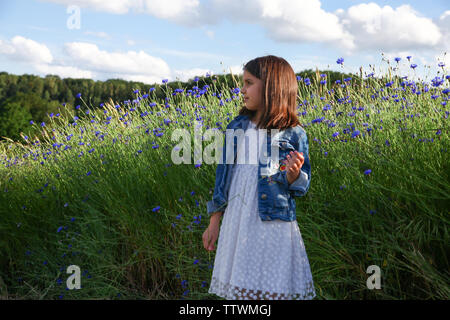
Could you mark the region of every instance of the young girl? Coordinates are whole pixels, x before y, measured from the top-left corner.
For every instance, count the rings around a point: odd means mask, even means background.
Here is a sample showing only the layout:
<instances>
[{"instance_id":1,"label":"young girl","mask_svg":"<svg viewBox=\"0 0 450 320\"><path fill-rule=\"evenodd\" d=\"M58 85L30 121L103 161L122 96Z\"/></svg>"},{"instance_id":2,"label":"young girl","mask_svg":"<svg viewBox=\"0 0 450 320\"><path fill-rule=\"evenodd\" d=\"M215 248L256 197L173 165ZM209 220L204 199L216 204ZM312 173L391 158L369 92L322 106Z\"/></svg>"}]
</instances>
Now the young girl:
<instances>
[{"instance_id":1,"label":"young girl","mask_svg":"<svg viewBox=\"0 0 450 320\"><path fill-rule=\"evenodd\" d=\"M210 224L203 235L203 243L206 250L214 250L214 244L218 238L218 243L209 293L213 293L226 299L314 299L315 292L309 263L295 214L295 203L294 196L303 196L309 188L311 172L308 154L308 142L305 131L301 127L298 119L296 107L298 86L295 74L289 63L282 58L271 56L265 56L249 61L244 67L244 85L241 91L244 96L244 105L237 116L226 128L241 128L248 130L260 128L267 129L278 129L284 133L274 142L279 144L281 156L286 155L276 175L262 176L259 164L218 164L213 200L207 203ZM244 143L239 143L238 150L245 153ZM220 227L220 219L223 214L223 219Z\"/></svg>"}]
</instances>

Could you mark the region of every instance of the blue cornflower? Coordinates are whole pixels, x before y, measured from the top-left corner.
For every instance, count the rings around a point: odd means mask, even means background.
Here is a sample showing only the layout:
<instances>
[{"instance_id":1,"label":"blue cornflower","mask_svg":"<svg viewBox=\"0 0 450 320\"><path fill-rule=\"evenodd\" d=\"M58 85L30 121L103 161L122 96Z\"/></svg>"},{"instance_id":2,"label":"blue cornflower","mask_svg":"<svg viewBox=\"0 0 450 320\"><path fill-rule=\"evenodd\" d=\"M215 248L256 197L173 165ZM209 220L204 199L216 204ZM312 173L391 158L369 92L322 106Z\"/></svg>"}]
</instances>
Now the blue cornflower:
<instances>
[{"instance_id":1,"label":"blue cornflower","mask_svg":"<svg viewBox=\"0 0 450 320\"><path fill-rule=\"evenodd\" d=\"M414 69L417 67L417 64L411 64L410 67Z\"/></svg>"},{"instance_id":2,"label":"blue cornflower","mask_svg":"<svg viewBox=\"0 0 450 320\"><path fill-rule=\"evenodd\" d=\"M154 212L156 212L160 210L160 206L158 206L154 208L151 210Z\"/></svg>"},{"instance_id":3,"label":"blue cornflower","mask_svg":"<svg viewBox=\"0 0 450 320\"><path fill-rule=\"evenodd\" d=\"M360 131L359 130L355 130L352 134L351 137L353 138L359 135L360 133Z\"/></svg>"},{"instance_id":4,"label":"blue cornflower","mask_svg":"<svg viewBox=\"0 0 450 320\"><path fill-rule=\"evenodd\" d=\"M369 175L371 173L371 169L368 169L365 171L364 172L365 175Z\"/></svg>"},{"instance_id":5,"label":"blue cornflower","mask_svg":"<svg viewBox=\"0 0 450 320\"><path fill-rule=\"evenodd\" d=\"M402 60L401 59L400 57L396 57L395 60L397 63Z\"/></svg>"},{"instance_id":6,"label":"blue cornflower","mask_svg":"<svg viewBox=\"0 0 450 320\"><path fill-rule=\"evenodd\" d=\"M444 83L444 79L439 77L436 77L431 80L432 84L432 86L437 87L438 87Z\"/></svg>"},{"instance_id":7,"label":"blue cornflower","mask_svg":"<svg viewBox=\"0 0 450 320\"><path fill-rule=\"evenodd\" d=\"M57 233L59 233L63 228L61 225L57 230Z\"/></svg>"},{"instance_id":8,"label":"blue cornflower","mask_svg":"<svg viewBox=\"0 0 450 320\"><path fill-rule=\"evenodd\" d=\"M164 84L168 82L168 79L163 79L162 82Z\"/></svg>"},{"instance_id":9,"label":"blue cornflower","mask_svg":"<svg viewBox=\"0 0 450 320\"><path fill-rule=\"evenodd\" d=\"M344 61L344 58L338 58L336 62L338 63L336 64L341 64L342 65Z\"/></svg>"},{"instance_id":10,"label":"blue cornflower","mask_svg":"<svg viewBox=\"0 0 450 320\"><path fill-rule=\"evenodd\" d=\"M78 93L76 96L76 98L80 98L81 97L81 93Z\"/></svg>"}]
</instances>

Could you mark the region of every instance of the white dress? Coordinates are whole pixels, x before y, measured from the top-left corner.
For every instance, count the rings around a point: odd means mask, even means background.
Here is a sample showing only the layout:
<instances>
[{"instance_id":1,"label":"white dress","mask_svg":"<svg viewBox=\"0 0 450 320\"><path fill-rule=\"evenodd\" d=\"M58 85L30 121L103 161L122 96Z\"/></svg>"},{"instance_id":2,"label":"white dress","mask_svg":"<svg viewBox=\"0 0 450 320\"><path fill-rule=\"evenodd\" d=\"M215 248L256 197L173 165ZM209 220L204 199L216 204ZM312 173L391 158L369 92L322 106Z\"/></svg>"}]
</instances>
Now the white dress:
<instances>
[{"instance_id":1,"label":"white dress","mask_svg":"<svg viewBox=\"0 0 450 320\"><path fill-rule=\"evenodd\" d=\"M257 185L258 177L258 164L235 164L230 189L228 203L222 218L210 288L208 292L230 300L245 300L252 299L257 300L270 299L307 300L312 299L316 296L309 262L299 228L296 220L290 222L278 220L266 221L261 220L258 213ZM250 121L249 128L257 127Z\"/></svg>"}]
</instances>

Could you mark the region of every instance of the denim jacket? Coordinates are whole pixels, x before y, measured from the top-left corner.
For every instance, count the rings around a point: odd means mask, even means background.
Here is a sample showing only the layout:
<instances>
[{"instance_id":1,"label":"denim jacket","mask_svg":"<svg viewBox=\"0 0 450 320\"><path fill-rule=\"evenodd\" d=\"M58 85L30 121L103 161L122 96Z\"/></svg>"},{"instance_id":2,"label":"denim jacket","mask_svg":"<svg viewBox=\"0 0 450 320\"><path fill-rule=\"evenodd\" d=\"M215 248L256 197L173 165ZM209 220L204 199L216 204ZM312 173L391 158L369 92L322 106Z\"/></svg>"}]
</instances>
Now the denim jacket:
<instances>
[{"instance_id":1,"label":"denim jacket","mask_svg":"<svg viewBox=\"0 0 450 320\"><path fill-rule=\"evenodd\" d=\"M309 147L306 132L302 127L296 126L281 131L275 137L273 143L271 134L267 133L267 137L265 141L265 145L269 159L266 164L258 162L258 183L257 187L258 197L258 207L259 215L262 221L268 221L278 219L285 221L291 221L296 220L296 205L294 197L300 197L306 194L309 188L311 179L311 169L308 151ZM217 211L224 212L227 206L232 174L236 161L228 164L226 160L227 140L226 135L222 153L222 163L217 164L215 186L212 200L207 202L207 212L208 216ZM271 148L278 148L278 158L272 158L281 161L292 151L303 152L304 162L298 178L289 185L287 179L286 173L281 163L272 166ZM248 115L239 115L228 124L227 129L241 129L245 131L249 125L250 119ZM237 153L237 143L233 139L233 143L229 143L234 149L235 161Z\"/></svg>"}]
</instances>

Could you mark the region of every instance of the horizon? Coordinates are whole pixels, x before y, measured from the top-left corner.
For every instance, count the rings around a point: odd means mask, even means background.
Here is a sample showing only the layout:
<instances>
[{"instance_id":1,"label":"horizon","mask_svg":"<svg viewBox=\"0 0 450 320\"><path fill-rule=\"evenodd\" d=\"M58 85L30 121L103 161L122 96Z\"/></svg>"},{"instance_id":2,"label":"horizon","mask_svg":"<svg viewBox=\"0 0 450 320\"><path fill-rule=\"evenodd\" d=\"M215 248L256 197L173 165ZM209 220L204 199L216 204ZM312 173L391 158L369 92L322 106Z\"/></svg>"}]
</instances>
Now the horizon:
<instances>
[{"instance_id":1,"label":"horizon","mask_svg":"<svg viewBox=\"0 0 450 320\"><path fill-rule=\"evenodd\" d=\"M400 1L342 1L298 0L294 1L276 0L268 2L264 0L239 1L203 0L172 0L161 3L149 1L118 1L100 2L92 0L19 0L0 3L0 70L17 75L29 74L44 77L49 74L65 78L105 81L115 79L153 84L161 83L162 79L185 82L197 76L233 74L242 74L242 66L253 58L270 54L282 57L290 63L295 73L310 69L316 69L358 74L360 66L369 73L372 65L378 78L388 72L387 59L392 67L398 67L398 75L414 79L429 80L441 72L447 74L450 61L446 45L450 39L450 6L441 0L424 3L418 0ZM339 58L345 59L342 64L336 63ZM394 58L402 58L398 63Z\"/></svg>"}]
</instances>

